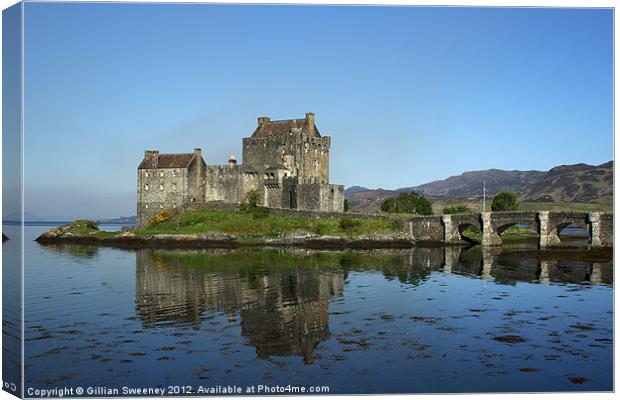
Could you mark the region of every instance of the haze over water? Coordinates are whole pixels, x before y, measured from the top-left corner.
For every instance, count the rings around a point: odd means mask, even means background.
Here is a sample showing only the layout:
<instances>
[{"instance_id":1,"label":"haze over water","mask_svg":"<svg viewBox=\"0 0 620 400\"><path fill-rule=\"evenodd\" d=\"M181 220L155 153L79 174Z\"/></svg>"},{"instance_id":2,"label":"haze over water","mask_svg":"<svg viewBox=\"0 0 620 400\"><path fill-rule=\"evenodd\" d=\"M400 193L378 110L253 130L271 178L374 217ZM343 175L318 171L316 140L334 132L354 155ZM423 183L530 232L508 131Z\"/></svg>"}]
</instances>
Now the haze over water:
<instances>
[{"instance_id":1,"label":"haze over water","mask_svg":"<svg viewBox=\"0 0 620 400\"><path fill-rule=\"evenodd\" d=\"M31 241L47 227L26 227L25 315L26 343L26 389L64 386L145 387L176 385L202 386L229 385L327 385L332 393L383 393L612 390L613 263L525 259L476 248L420 248L398 251L356 251L334 252L268 250L204 251L141 250L134 251L71 245L43 246ZM4 247L17 245L11 240Z\"/></svg>"}]
</instances>

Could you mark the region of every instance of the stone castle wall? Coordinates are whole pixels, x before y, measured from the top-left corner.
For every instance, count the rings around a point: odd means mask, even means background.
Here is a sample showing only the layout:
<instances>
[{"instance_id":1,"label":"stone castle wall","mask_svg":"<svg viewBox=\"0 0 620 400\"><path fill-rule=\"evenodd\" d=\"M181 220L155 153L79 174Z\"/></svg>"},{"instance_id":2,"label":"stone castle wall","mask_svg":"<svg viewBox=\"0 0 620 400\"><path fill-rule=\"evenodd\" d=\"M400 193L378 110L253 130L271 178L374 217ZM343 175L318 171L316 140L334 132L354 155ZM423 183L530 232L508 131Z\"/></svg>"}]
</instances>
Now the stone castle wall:
<instances>
[{"instance_id":1,"label":"stone castle wall","mask_svg":"<svg viewBox=\"0 0 620 400\"><path fill-rule=\"evenodd\" d=\"M243 188L242 175L241 177L239 166L217 165L209 165L206 167L205 182L205 201L212 201L239 202L242 195L244 193Z\"/></svg>"},{"instance_id":2,"label":"stone castle wall","mask_svg":"<svg viewBox=\"0 0 620 400\"><path fill-rule=\"evenodd\" d=\"M257 134L243 140L242 164L238 166L233 159L226 165L207 165L201 157L200 149L194 149L195 160L186 161L177 157L188 154L160 155L158 151L146 151L144 160L138 170L138 224L143 225L154 215L162 209L175 208L185 204L218 201L240 203L251 190L257 190L262 206L278 209L283 208L330 212L344 212L344 186L329 184L329 152L332 139L327 136L319 137L314 124L314 115L308 112L305 124L301 127L295 122L288 132ZM269 118L259 118L259 128L265 128ZM183 168L174 168L174 176L168 176L173 168L165 168L183 165ZM161 168L156 169L160 159L164 160ZM153 170L140 169L151 165L155 166ZM162 173L167 176L154 176Z\"/></svg>"},{"instance_id":3,"label":"stone castle wall","mask_svg":"<svg viewBox=\"0 0 620 400\"><path fill-rule=\"evenodd\" d=\"M191 192L189 186L190 180L188 174L188 170L184 168L169 168L165 169L144 169L138 170L137 199L137 224L141 226L145 224L150 218L163 209L172 209L177 208L191 201Z\"/></svg>"},{"instance_id":4,"label":"stone castle wall","mask_svg":"<svg viewBox=\"0 0 620 400\"><path fill-rule=\"evenodd\" d=\"M329 151L331 143L331 137L307 137L303 134L286 136L277 136L265 138L243 138L243 165L250 167L263 175L267 166L275 167L281 166L291 171L291 176L308 177L317 177L326 184L329 180Z\"/></svg>"}]
</instances>

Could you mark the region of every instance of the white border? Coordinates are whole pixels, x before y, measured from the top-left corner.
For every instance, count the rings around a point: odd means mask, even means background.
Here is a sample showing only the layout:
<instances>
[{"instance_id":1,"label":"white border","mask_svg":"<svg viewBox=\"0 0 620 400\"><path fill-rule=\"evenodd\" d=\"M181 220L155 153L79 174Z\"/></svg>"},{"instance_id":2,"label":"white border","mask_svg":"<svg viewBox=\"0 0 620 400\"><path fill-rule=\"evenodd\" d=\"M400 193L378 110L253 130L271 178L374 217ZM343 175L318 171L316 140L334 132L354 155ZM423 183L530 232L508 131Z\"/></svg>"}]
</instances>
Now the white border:
<instances>
[{"instance_id":1,"label":"white border","mask_svg":"<svg viewBox=\"0 0 620 400\"><path fill-rule=\"evenodd\" d=\"M314 1L292 0L285 1L279 0L246 0L240 1L222 0L217 2L185 1L169 0L161 3L198 3L249 4L345 5L412 6L467 6L490 7L542 7L589 8L615 8L615 2L607 0L592 0L588 1L566 0L526 0L516 1L478 0L474 2L464 0L432 1L398 0L312 0ZM470 400L477 399L482 396L486 398L513 399L530 399L534 396L549 399L605 399L614 397L614 394L600 393L588 393L582 394L574 392L567 393L533 394L478 394L456 395L389 395L394 399L402 399L409 398L424 399L429 398L438 399L456 396L462 399ZM22 30L21 55L22 66L21 85L21 122L22 136L20 142L22 151L21 168L22 180L21 184L22 200L22 250L24 245L23 225L24 213L24 186L25 181L24 164L24 80L24 23L25 15L23 2L21 6ZM24 386L24 343L23 338L24 322L24 254L22 251L22 263L20 267L22 276L22 296L21 300L22 312L22 391ZM613 117L614 137L614 162L616 153L615 128L615 114L618 110L615 99L616 87L615 77L617 65L615 55L615 45L618 34L615 29L615 14L614 17L614 78L613 82L614 96L614 113ZM18 2L12 0L0 0L0 5L5 9ZM614 236L616 239L620 230L616 216L613 221L615 225ZM616 346L614 346L614 385L617 380L619 374L615 367L615 354ZM320 398L339 398L350 399L358 396L320 396ZM0 400L15 398L8 393L1 391ZM65 0L55 2L70 3L90 3L90 1L79 1ZM126 3L123 1L92 1L92 3ZM154 3L147 0L136 0L132 3ZM230 397L226 398L240 399L255 398L260 397ZM614 333L617 332L617 319L614 318ZM614 211L619 203L617 196L614 201ZM26 2L54 2L41 0L29 0ZM614 168L614 195L615 193L616 172ZM278 396L278 398L296 398L293 396ZM364 397L384 397L385 395L377 396L368 395ZM614 291L614 310L616 304ZM0 203L2 189L0 186Z\"/></svg>"}]
</instances>

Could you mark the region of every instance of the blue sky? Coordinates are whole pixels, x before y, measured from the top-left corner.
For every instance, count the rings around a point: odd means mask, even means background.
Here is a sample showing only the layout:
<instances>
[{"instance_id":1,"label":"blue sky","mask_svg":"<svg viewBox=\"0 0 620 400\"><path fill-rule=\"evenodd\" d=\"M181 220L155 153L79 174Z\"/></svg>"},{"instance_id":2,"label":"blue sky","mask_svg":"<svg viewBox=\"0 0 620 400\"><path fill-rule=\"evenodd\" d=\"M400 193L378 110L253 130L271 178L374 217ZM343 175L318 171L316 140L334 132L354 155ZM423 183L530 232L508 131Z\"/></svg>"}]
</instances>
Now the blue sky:
<instances>
[{"instance_id":1,"label":"blue sky","mask_svg":"<svg viewBox=\"0 0 620 400\"><path fill-rule=\"evenodd\" d=\"M300 118L312 110L321 133L332 136L330 175L333 183L389 188L411 186L473 170L493 168L546 170L558 164L586 163L599 164L613 159L613 44L613 12L609 9L473 8L274 6L26 3L25 10L25 150L27 211L36 215L96 218L135 214L135 172L145 149L158 149L163 152L187 152L201 146L207 163L222 164L230 153L241 157L241 138L251 135L259 115L268 115L273 119Z\"/></svg>"}]
</instances>

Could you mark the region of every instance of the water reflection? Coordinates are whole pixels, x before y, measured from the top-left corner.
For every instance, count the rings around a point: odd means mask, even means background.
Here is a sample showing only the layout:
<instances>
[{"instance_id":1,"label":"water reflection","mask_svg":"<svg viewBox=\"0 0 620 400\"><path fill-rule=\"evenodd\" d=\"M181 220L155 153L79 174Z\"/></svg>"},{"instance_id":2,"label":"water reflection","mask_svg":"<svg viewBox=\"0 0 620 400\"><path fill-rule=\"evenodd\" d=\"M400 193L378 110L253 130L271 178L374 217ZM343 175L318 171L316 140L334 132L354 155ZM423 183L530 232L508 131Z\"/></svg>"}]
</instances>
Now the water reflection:
<instances>
[{"instance_id":1,"label":"water reflection","mask_svg":"<svg viewBox=\"0 0 620 400\"><path fill-rule=\"evenodd\" d=\"M136 283L136 308L146 328L162 324L189 324L198 328L204 318L206 309L222 311L227 315L230 322L235 322L236 316L240 317L241 333L255 349L259 357L301 355L306 363L312 363L314 350L320 342L330 337L328 322L328 302L332 297L342 295L346 275L340 270L325 270L312 266L278 268L270 263L278 253L238 253L234 256L220 252L158 252L144 250L137 252ZM252 265L243 265L252 260Z\"/></svg>"},{"instance_id":2,"label":"water reflection","mask_svg":"<svg viewBox=\"0 0 620 400\"><path fill-rule=\"evenodd\" d=\"M343 294L345 283L350 272L367 270L380 271L387 280L396 279L402 283L415 286L422 285L434 271L493 281L498 284L514 285L520 282L547 284L564 283L612 284L612 263L590 263L570 261L525 259L503 254L501 249L447 247L443 248L417 248L409 250L360 252L327 252L300 250L291 251L277 250L227 250L181 251L139 250L136 257L136 309L144 328L151 328L163 325L190 326L198 330L216 312L225 313L230 323L236 323L238 317L242 334L255 349L258 359L273 356L302 356L305 363L312 364L317 344L330 338L328 306L330 301Z\"/></svg>"},{"instance_id":3,"label":"water reflection","mask_svg":"<svg viewBox=\"0 0 620 400\"><path fill-rule=\"evenodd\" d=\"M68 244L60 244L52 243L45 245L46 249L58 255L67 255L71 257L74 261L87 261L95 259L99 251L99 246L90 245Z\"/></svg>"}]
</instances>

